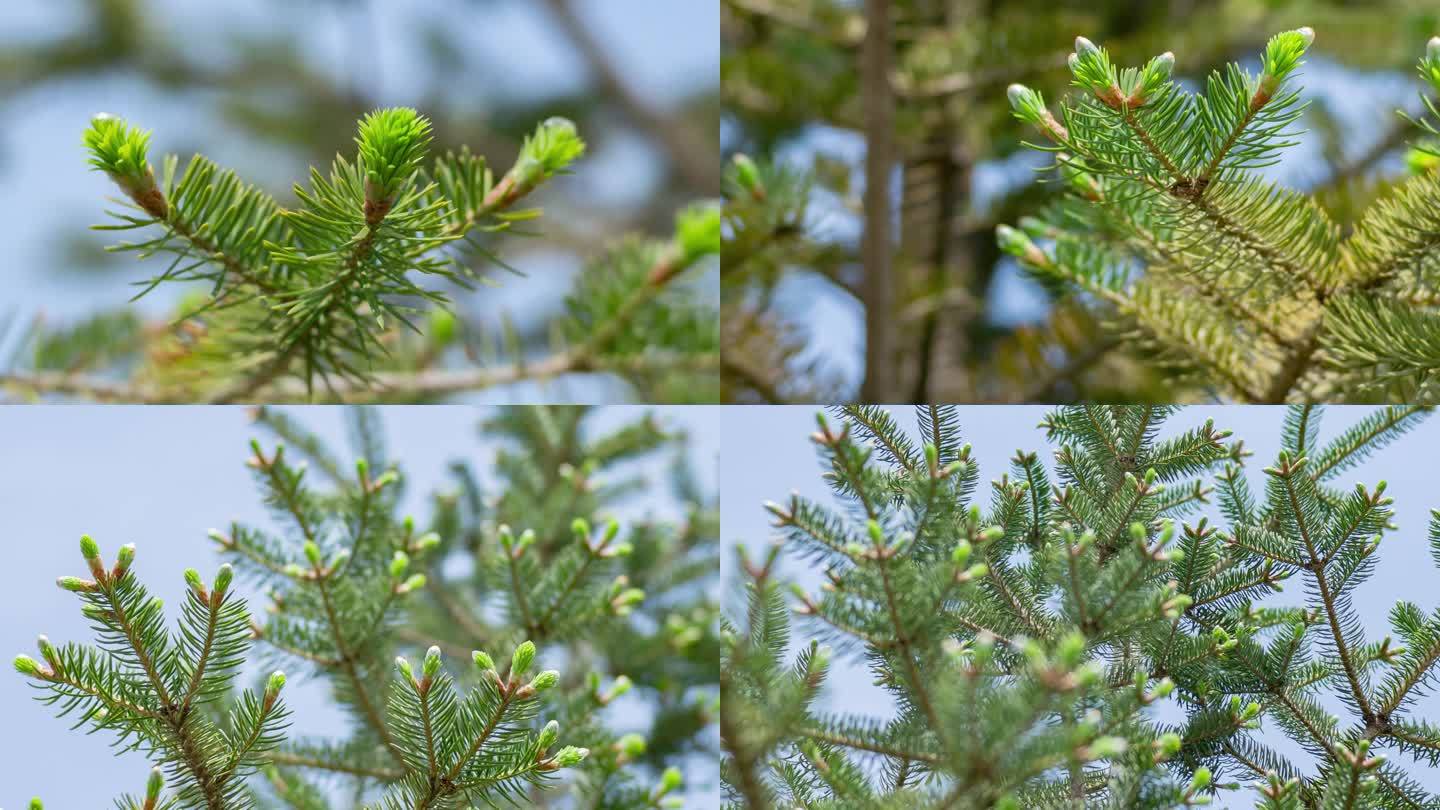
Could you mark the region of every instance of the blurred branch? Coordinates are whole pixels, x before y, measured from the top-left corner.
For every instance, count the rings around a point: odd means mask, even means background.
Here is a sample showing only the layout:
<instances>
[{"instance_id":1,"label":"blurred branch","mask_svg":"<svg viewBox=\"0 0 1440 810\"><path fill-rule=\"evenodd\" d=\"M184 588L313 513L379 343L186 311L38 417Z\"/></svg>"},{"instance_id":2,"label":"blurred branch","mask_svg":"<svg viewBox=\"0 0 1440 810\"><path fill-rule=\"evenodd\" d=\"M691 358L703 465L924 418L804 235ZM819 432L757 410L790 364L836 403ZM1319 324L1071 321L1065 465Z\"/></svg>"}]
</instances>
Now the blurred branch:
<instances>
[{"instance_id":1,"label":"blurred branch","mask_svg":"<svg viewBox=\"0 0 1440 810\"><path fill-rule=\"evenodd\" d=\"M1365 174L1388 155L1405 144L1407 139L1416 129L1407 118L1400 118L1392 123L1389 129L1364 152L1353 160L1339 164L1335 169L1331 177L1326 180L1324 185L1337 186Z\"/></svg>"},{"instance_id":2,"label":"blurred branch","mask_svg":"<svg viewBox=\"0 0 1440 810\"><path fill-rule=\"evenodd\" d=\"M1046 402L1060 383L1070 380L1096 364L1112 351L1120 346L1120 339L1111 337L1094 343L1084 351L1070 358L1062 365L1054 368L1051 372L1035 382L1018 401L1022 403L1037 403Z\"/></svg>"},{"instance_id":3,"label":"blurred branch","mask_svg":"<svg viewBox=\"0 0 1440 810\"><path fill-rule=\"evenodd\" d=\"M863 47L861 85L866 141L864 205L864 232L862 238L862 259L865 275L863 284L866 328L865 374L861 392L862 402L884 402L894 391L894 280L892 276L892 207L890 182L894 161L894 101L891 81L892 51L891 11L889 0L866 0L867 35Z\"/></svg>"},{"instance_id":4,"label":"blurred branch","mask_svg":"<svg viewBox=\"0 0 1440 810\"><path fill-rule=\"evenodd\" d=\"M574 373L657 374L710 371L718 367L718 357L663 356L623 358L588 358L578 352L556 355L533 364L523 363L486 368L377 373L365 381L333 381L314 401L349 403L421 399L482 390L527 381L539 382ZM0 387L35 395L54 394L81 397L97 401L154 404L174 403L176 398L148 385L109 381L91 376L56 372L0 373ZM286 378L255 392L251 399L258 402L308 401L304 381Z\"/></svg>"},{"instance_id":5,"label":"blurred branch","mask_svg":"<svg viewBox=\"0 0 1440 810\"><path fill-rule=\"evenodd\" d=\"M629 86L603 47L579 16L570 0L545 0L546 4L567 36L585 59L606 92L618 102L632 122L664 147L674 168L693 191L707 195L716 193L718 181L718 158L715 148L703 134L685 119L669 116L651 106Z\"/></svg>"},{"instance_id":6,"label":"blurred branch","mask_svg":"<svg viewBox=\"0 0 1440 810\"><path fill-rule=\"evenodd\" d=\"M722 357L722 368L724 373L734 378L752 391L763 400L765 404L786 404L787 400L781 392L763 375L744 363L732 357Z\"/></svg>"}]
</instances>

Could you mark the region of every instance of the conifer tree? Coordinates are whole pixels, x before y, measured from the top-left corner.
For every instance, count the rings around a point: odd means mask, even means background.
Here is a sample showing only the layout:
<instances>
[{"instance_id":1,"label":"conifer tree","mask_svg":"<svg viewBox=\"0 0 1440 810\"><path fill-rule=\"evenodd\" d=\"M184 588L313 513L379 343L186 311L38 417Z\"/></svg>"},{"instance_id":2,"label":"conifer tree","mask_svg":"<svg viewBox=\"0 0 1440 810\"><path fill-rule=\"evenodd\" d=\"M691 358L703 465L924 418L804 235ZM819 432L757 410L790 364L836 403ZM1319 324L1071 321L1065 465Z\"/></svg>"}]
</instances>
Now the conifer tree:
<instances>
[{"instance_id":1,"label":"conifer tree","mask_svg":"<svg viewBox=\"0 0 1440 810\"><path fill-rule=\"evenodd\" d=\"M997 231L1000 245L1043 281L1084 299L1113 332L1124 334L1124 347L1217 395L1241 401L1430 401L1440 358L1440 329L1432 294L1440 261L1440 181L1431 144L1418 146L1417 174L1371 205L1348 235L1316 200L1267 180L1260 171L1293 145L1294 125L1305 107L1295 76L1316 32L1303 28L1274 35L1263 50L1258 74L1234 64L1207 77L1203 90L1189 91L1172 79L1175 56L1167 51L1138 68L1119 68L1104 49L1080 36L1069 62L1077 91L1053 114L1040 93L1017 83L1008 92L1016 117L1038 129L1069 193L1040 216ZM1428 93L1423 127L1433 133L1437 124L1435 94L1440 92L1440 43L1432 38L1418 67Z\"/></svg>"},{"instance_id":2,"label":"conifer tree","mask_svg":"<svg viewBox=\"0 0 1440 810\"><path fill-rule=\"evenodd\" d=\"M1250 785L1256 805L1269 808L1425 808L1440 801L1414 778L1440 763L1440 726L1414 705L1440 681L1440 614L1400 600L1389 613L1393 637L1367 638L1351 600L1373 569L1393 512L1383 484L1342 488L1336 478L1425 418L1422 407L1392 407L1367 413L1325 445L1317 439L1320 408L1296 405L1285 418L1282 449L1254 492L1242 443L1212 424L1166 435L1164 408L1073 406L1053 411L1042 423L1054 448L1053 466L1022 450L986 494L952 408L919 407L917 442L883 409L861 406L837 410L840 428L822 416L814 441L839 509L796 496L767 506L790 552L825 570L824 592L786 595L776 567L780 546L758 561L739 550L748 606L722 626L722 772L731 808L1188 807L1207 803L1221 791ZM892 721L816 708L834 655L863 660L896 703ZM1314 761L1292 761L1272 746L1277 733L1293 739ZM811 641L790 661L792 607ZM1430 543L1440 565L1440 516L1431 516ZM1344 703L1338 716L1321 703L1332 695ZM1213 500L1220 518L1199 514Z\"/></svg>"},{"instance_id":3,"label":"conifer tree","mask_svg":"<svg viewBox=\"0 0 1440 810\"><path fill-rule=\"evenodd\" d=\"M586 146L571 121L552 117L533 129L511 169L497 176L483 158L464 148L431 158L431 121L411 108L375 109L359 122L354 156L337 155L328 171L312 169L292 209L199 154L181 170L176 156L165 157L158 171L148 159L150 133L109 114L97 116L83 136L93 167L109 176L123 196L104 230L137 233L113 248L147 259L156 272L138 285L137 298L163 285L189 283L193 289L163 329L146 328L132 312L109 313L61 330L36 329L28 338L32 361L0 379L11 390L125 401L427 401L452 393L582 372L612 372L657 399L704 399L718 351L716 302L695 279L719 248L719 211L705 203L680 211L668 239L623 239L576 277L564 315L552 324L549 356L527 357L514 327L461 323L441 285L466 289L491 281L474 270L477 257L501 263L486 246L486 236L523 227L541 212L523 207L528 197L583 156ZM469 368L445 364L446 354L465 354Z\"/></svg>"},{"instance_id":4,"label":"conifer tree","mask_svg":"<svg viewBox=\"0 0 1440 810\"><path fill-rule=\"evenodd\" d=\"M456 489L433 493L428 525L399 512L406 484L371 412L354 410L351 433L364 458L349 466L302 424L281 412L259 411L259 424L286 441L268 450L257 439L248 462L277 523L273 529L234 524L209 536L226 560L212 583L187 570L189 589L178 631L167 630L162 609L129 571L136 549L126 545L109 568L90 539L82 541L90 578L62 577L59 586L79 593L99 636L99 646L39 644L43 661L20 655L15 667L42 690L40 697L88 729L116 732L120 748L142 750L163 772L133 807L442 808L480 806L651 808L683 806L682 757L713 759L704 738L715 714L716 611L713 603L715 504L690 478L684 438L648 416L599 433L587 408L513 408L497 411L484 430L510 446L495 457L496 497L482 496L479 482L492 471L456 463ZM244 660L255 656L298 677L323 678L353 721L351 734L339 739L316 738L278 698L287 676L278 670L259 689L236 693ZM685 522L672 523L659 514L622 526L603 515L630 496L655 490L623 470L628 459L677 454L675 486ZM251 581L269 598L264 614L252 615L231 584Z\"/></svg>"},{"instance_id":5,"label":"conifer tree","mask_svg":"<svg viewBox=\"0 0 1440 810\"><path fill-rule=\"evenodd\" d=\"M1022 81L1051 99L1060 96L1071 79L1065 57L1077 32L1126 54L1176 53L1175 75L1202 81L1215 67L1261 48L1268 33L1309 23L1322 33L1318 52L1332 86L1352 94L1384 75L1410 73L1416 45L1435 33L1433 9L1417 0L1266 2L1247 0L1226 3L892 0L895 176L893 303L883 322L892 330L895 388L890 395L866 401L927 402L1183 401L1214 396L1213 389L1185 384L1145 355L1123 351L1125 335L1088 298L1030 284L994 239L995 227L1040 210L1062 185L1029 182L1026 169L1044 160L1021 143L1033 134L1011 122L1005 86ZM870 207L862 201L861 153L868 155L873 123L866 119L860 89L862 43L868 30L861 4L844 0L723 0L721 89L726 103L726 246L721 283L724 345L722 392L728 401L835 402L855 398L861 340L848 347L826 329L836 310L855 314L875 306L868 298L860 246ZM1343 229L1351 229L1358 211L1390 193L1391 157L1422 133L1403 118L1374 117L1373 126L1358 127L1337 113L1352 103L1318 103L1306 109L1307 139L1302 172L1308 191ZM742 193L731 161L742 159L756 168L762 194ZM825 300L826 327L819 327L812 301Z\"/></svg>"}]
</instances>

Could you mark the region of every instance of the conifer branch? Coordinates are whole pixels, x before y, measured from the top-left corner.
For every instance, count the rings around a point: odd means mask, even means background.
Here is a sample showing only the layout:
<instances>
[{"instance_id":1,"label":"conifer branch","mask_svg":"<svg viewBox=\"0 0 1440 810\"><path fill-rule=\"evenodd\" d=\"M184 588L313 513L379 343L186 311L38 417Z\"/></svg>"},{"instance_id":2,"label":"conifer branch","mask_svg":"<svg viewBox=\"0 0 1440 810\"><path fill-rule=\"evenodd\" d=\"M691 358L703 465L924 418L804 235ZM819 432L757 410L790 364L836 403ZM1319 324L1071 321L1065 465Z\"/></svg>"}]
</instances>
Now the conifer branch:
<instances>
[{"instance_id":1,"label":"conifer branch","mask_svg":"<svg viewBox=\"0 0 1440 810\"><path fill-rule=\"evenodd\" d=\"M581 156L586 148L571 122L556 117L543 122L524 143L513 167L497 180L482 159L464 150L438 157L426 168L431 124L412 109L377 110L360 121L355 158L337 157L327 174L312 169L308 186L295 188L300 203L292 210L198 155L179 176L172 157L158 175L148 161L149 134L111 116L98 116L85 135L93 166L113 179L137 213L119 212L110 230L155 230L158 235L116 247L141 254L173 253L173 261L143 287L142 295L164 283L204 282L209 289L182 302L173 320L132 326L124 343L112 339L118 313L103 313L91 324L50 332L38 323L23 335L22 348L36 347L33 367L0 368L0 381L11 391L124 401L421 400L527 380L593 372L613 374L642 389L687 398L683 385L666 386L666 373L700 376L718 364L718 325L713 306L689 281L719 249L719 210L701 203L678 213L674 237L655 241L628 239L579 273L562 315L553 323L551 352L527 362L532 351L506 323L494 351L489 326L460 324L445 293L426 285L437 281L468 290L476 279L464 247L492 255L475 237L503 231L538 214L518 206ZM489 368L446 368L457 343L468 358L488 357Z\"/></svg>"},{"instance_id":2,"label":"conifer branch","mask_svg":"<svg viewBox=\"0 0 1440 810\"><path fill-rule=\"evenodd\" d=\"M346 785L371 810L407 810L476 805L673 807L684 779L678 769L657 767L650 782L646 764L705 747L698 739L715 716L713 669L702 666L716 644L704 584L711 567L697 559L718 527L713 505L678 472L675 484L693 525L673 526L656 519L639 525L621 543L614 525L591 548L549 547L555 524L568 528L577 510L591 515L635 487L621 477L597 487L592 478L648 452L672 451L680 442L648 416L607 433L581 429L584 408L499 409L487 426L524 451L500 451L497 466L515 482L497 502L438 492L433 531L397 514L402 476L386 459L373 417L355 411L356 443L385 467L358 461L353 476L342 474L336 454L294 419L261 411L260 422L291 442L271 453L255 442L249 464L283 534L277 536L237 524L210 536L242 576L254 579L271 598L265 622L254 621L231 588L236 574L225 564L210 585L189 569L179 633L166 633L160 607L129 573L135 549L126 545L108 567L89 537L81 544L90 578L62 577L58 584L80 596L99 635L99 648L39 642L42 661L18 655L14 665L62 715L74 712L85 730L114 730L123 749L138 749L171 773L173 796L151 792L150 810L246 810L271 804L311 808L325 793L310 778ZM538 521L520 553L521 591L548 614L545 643L582 675L568 678L533 665L543 655L516 624L495 620L492 641L516 645L504 677L485 653L461 648L476 667L467 691L455 687L432 646L418 667L393 659L403 621L411 632L441 626L452 636L462 624L432 611L423 570L440 574L454 538L476 537L489 516L467 511L472 506ZM278 699L286 677L277 671L254 692L234 692L234 682L256 641L299 661L329 683L356 720L351 737L335 741L287 739L288 714ZM612 732L601 712L638 684L656 710L649 734ZM473 547L479 597L464 582L452 582L460 610L490 610L491 578L503 564L487 542ZM585 776L565 780L570 798L553 799L552 784L570 768L584 768ZM652 609L639 585L654 588L664 599ZM325 489L313 488L306 464L321 471ZM563 497L547 503L557 480L569 482ZM638 668L636 682L614 670L622 665ZM540 475L531 465L541 457L554 465ZM633 566L628 558L638 547L646 563ZM562 725L575 745L558 745Z\"/></svg>"},{"instance_id":3,"label":"conifer branch","mask_svg":"<svg viewBox=\"0 0 1440 810\"><path fill-rule=\"evenodd\" d=\"M1373 452L1423 415L1396 408L1366 414L1324 447L1314 437L1317 407L1291 410L1263 501L1252 497L1239 469L1245 450L1211 425L1166 439L1158 435L1169 412L1155 407L1059 408L1041 424L1056 445L1055 490L1035 454L1017 453L1014 476L995 480L986 511L971 503L969 464L906 466L908 440L882 411L841 411L846 429L819 428L823 467L839 502L835 513L797 499L769 507L796 550L832 562L821 598L796 590L795 614L847 654L895 666L880 682L904 708L894 721L827 720L812 709L816 646L787 663L790 629L771 574L776 554L759 567L740 557L750 599L746 624L729 626L722 661L727 762L722 766L730 807L859 803L923 808L1016 807L1097 802L1137 808L1189 807L1226 786L1214 777L1239 774L1265 797L1288 794L1294 807L1424 807L1435 800L1399 765L1371 752L1407 753L1422 769L1440 747L1440 734L1416 715L1410 696L1432 684L1440 667L1440 619L1401 602L1390 619L1404 646L1363 643L1345 616L1351 596L1370 571L1377 535L1392 529L1390 502L1377 490L1335 491L1303 459L1358 458ZM1220 476L1220 511L1230 525L1210 527L1208 518L1172 531L1212 475ZM1318 770L1290 761L1256 735L1268 710L1285 733L1320 760ZM1302 568L1316 575L1314 607L1259 602ZM928 441L954 448L953 413L916 414ZM1003 638L992 631L1029 613L1044 617L1049 633ZM1187 710L1178 725L1158 724L1144 708L1173 695ZM912 676L898 659L909 643L915 649L943 648ZM1317 700L1316 690L1329 684L1342 694L1346 708L1337 716ZM847 515L866 524L870 545L853 539ZM931 733L937 727L967 729L959 740ZM952 500L931 493L935 481L954 487ZM901 627L903 640L864 630ZM1365 678L1378 669L1385 683L1372 691ZM852 428L881 452L853 445ZM1318 656L1310 650L1317 635L1332 649ZM866 496L867 488L884 486L885 498ZM930 511L949 503L942 523Z\"/></svg>"},{"instance_id":4,"label":"conifer branch","mask_svg":"<svg viewBox=\"0 0 1440 810\"><path fill-rule=\"evenodd\" d=\"M1178 376L1208 386L1219 384L1232 396L1257 403L1336 398L1429 399L1427 380L1434 368L1429 303L1424 303L1433 245L1434 172L1421 172L1371 208L1348 238L1312 198L1280 188L1254 172L1277 161L1304 107L1290 82L1316 34L1305 27L1272 36L1264 50L1258 75L1232 64L1208 77L1204 93L1190 92L1171 80L1172 56L1165 53L1139 68L1118 68L1105 50L1080 37L1070 63L1080 97L1066 101L1061 114L1052 113L1038 91L1012 84L1008 96L1016 118L1035 127L1052 144L1058 176L1071 194L1044 219L996 230L1000 247L1051 287L1093 294L1108 328L1144 335L1136 347ZM1420 69L1422 79L1440 90L1432 50L1428 48ZM1140 275L1124 269L1138 262L1145 268Z\"/></svg>"}]
</instances>

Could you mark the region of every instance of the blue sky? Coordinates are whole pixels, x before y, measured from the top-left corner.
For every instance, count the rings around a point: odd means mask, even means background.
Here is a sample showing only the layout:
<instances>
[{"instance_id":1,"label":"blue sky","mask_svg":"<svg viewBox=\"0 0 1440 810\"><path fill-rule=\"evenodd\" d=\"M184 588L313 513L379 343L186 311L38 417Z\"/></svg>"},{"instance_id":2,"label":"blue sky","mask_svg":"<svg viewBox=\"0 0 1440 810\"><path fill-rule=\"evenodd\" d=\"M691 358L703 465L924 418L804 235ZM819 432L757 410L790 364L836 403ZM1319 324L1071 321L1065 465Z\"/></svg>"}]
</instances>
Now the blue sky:
<instances>
[{"instance_id":1,"label":"blue sky","mask_svg":"<svg viewBox=\"0 0 1440 810\"><path fill-rule=\"evenodd\" d=\"M84 641L93 637L73 595L54 586L56 576L84 573L77 542L81 534L92 534L109 560L125 542L138 545L134 571L170 606L182 604L184 567L196 567L208 581L221 562L205 532L234 520L260 526L273 525L245 466L250 438L260 435L241 407L0 406L0 441L6 463L0 466L0 511L7 517L3 547L10 576L0 596L0 652L34 654L35 636L43 632L55 641ZM148 766L140 754L112 755L110 734L82 735L31 698L32 689L8 668L0 678L0 715L10 730L0 742L5 768L0 774L0 808L21 808L32 795L41 795L52 808L108 807L113 797L142 789ZM476 436L485 410L451 405L383 409L389 452L405 470L417 520L425 521L423 493L453 485L446 472L450 460L465 459L485 476L494 447ZM715 487L720 443L717 408L616 406L599 413L591 428L602 431L648 411L690 434L700 482ZM343 732L346 718L332 705L323 682L296 677L285 688L295 728L310 736ZM667 495L635 499L616 515L622 521L674 509L664 485L670 457L638 469ZM306 424L341 448L347 435L341 408L310 406L298 414ZM687 763L687 782L696 788L697 806L713 805L718 776L715 764L697 758Z\"/></svg>"},{"instance_id":2,"label":"blue sky","mask_svg":"<svg viewBox=\"0 0 1440 810\"><path fill-rule=\"evenodd\" d=\"M727 601L735 595L733 549L736 542L747 544L754 556L773 542L770 515L760 505L767 500L782 501L792 490L823 503L831 501L829 488L819 479L820 467L809 434L815 429L814 406L756 407L726 409L720 420L726 446L721 459L722 515L722 575ZM1431 420L1333 482L1341 488L1387 480L1387 495L1394 498L1398 530L1386 536L1374 575L1355 594L1354 602L1369 638L1377 639L1389 633L1387 613L1396 600L1409 600L1431 613L1440 603L1435 584L1440 577L1425 540L1430 508L1440 507L1431 476L1418 473L1429 468L1440 445L1440 420ZM1042 432L1035 428L1049 406L965 406L960 408L961 435L971 444L980 469L979 497L988 499L988 483L1010 469L1010 460L1017 450L1038 451L1043 461L1052 458ZM1263 406L1193 406L1170 418L1162 435L1194 427L1211 417L1219 428L1232 430L1255 454L1246 467L1258 493L1263 467L1273 462L1279 447L1283 408ZM863 663L838 658L822 706L825 710L881 717L892 717L895 709L887 693L872 684L873 678ZM1322 425L1322 443L1335 435L1367 411L1356 405L1327 408ZM787 564L782 572L812 593L819 588L821 572L804 564ZM1300 750L1283 737L1271 721L1265 721L1265 740L1294 757ZM1412 766L1411 772L1433 791L1440 791L1440 774ZM1299 582L1290 582L1276 601L1291 605L1304 597ZM1440 712L1440 698L1430 694L1416 708L1433 720ZM899 422L916 433L910 406L891 408ZM1222 806L1252 807L1254 798L1244 791ZM793 644L809 643L804 623L796 623ZM1333 712L1339 703L1328 702Z\"/></svg>"}]
</instances>

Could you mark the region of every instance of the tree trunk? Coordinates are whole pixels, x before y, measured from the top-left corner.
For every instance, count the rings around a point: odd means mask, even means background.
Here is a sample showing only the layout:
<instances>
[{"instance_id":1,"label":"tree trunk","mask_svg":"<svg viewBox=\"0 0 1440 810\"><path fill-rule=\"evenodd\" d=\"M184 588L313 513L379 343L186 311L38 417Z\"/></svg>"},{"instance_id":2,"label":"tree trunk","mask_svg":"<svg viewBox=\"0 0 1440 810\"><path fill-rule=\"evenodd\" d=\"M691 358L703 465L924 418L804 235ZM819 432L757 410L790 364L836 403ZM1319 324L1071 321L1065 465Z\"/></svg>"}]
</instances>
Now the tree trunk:
<instances>
[{"instance_id":1,"label":"tree trunk","mask_svg":"<svg viewBox=\"0 0 1440 810\"><path fill-rule=\"evenodd\" d=\"M865 0L867 28L862 53L862 103L866 134L864 213L864 233L862 239L862 258L865 275L863 289L866 329L865 374L860 398L866 403L882 403L896 396L896 380L894 282L892 268L892 207L890 180L894 159L894 109L891 69L893 43L890 0Z\"/></svg>"}]
</instances>

